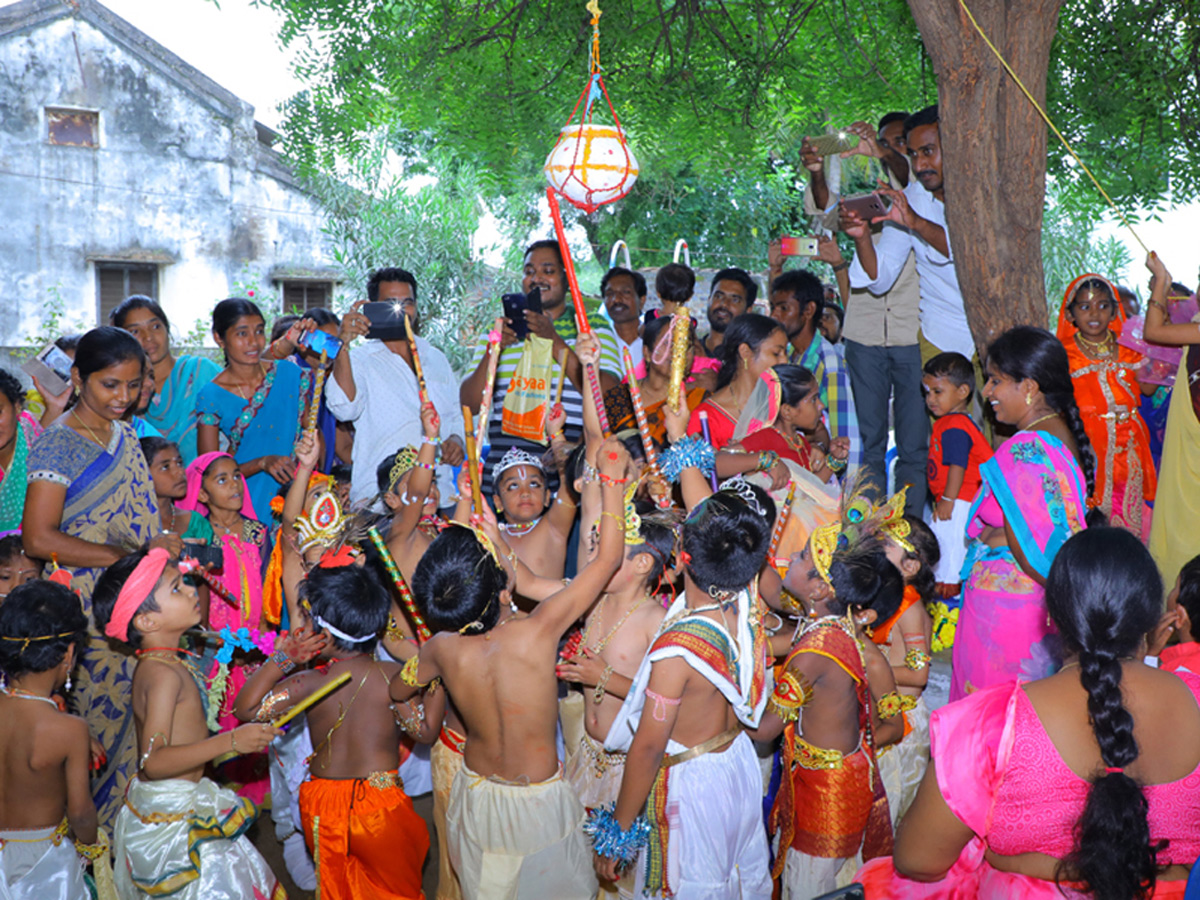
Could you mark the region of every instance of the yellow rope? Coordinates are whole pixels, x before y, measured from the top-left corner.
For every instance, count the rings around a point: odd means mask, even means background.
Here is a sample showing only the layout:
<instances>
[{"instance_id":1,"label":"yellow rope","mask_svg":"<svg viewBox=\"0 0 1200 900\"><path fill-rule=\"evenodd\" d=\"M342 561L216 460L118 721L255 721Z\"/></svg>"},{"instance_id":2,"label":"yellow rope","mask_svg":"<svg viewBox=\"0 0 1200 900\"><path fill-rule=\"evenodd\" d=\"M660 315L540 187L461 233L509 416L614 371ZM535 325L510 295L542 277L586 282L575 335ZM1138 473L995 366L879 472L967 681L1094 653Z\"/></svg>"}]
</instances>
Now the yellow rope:
<instances>
[{"instance_id":1,"label":"yellow rope","mask_svg":"<svg viewBox=\"0 0 1200 900\"><path fill-rule=\"evenodd\" d=\"M602 13L599 7L599 0L590 0L586 6L587 10L592 13L591 25L593 26L593 37L591 55L591 74L596 75L600 70L600 53L599 20Z\"/></svg>"},{"instance_id":2,"label":"yellow rope","mask_svg":"<svg viewBox=\"0 0 1200 900\"><path fill-rule=\"evenodd\" d=\"M1026 87L1012 68L981 28L964 0L959 0L960 5L976 31L1004 68L1066 149L1087 175L1096 188L1120 219L1124 227L1129 231L1140 246L1149 254L1149 249L1141 239L1124 213L1112 199L1086 164L1050 118L1044 109Z\"/></svg>"}]
</instances>

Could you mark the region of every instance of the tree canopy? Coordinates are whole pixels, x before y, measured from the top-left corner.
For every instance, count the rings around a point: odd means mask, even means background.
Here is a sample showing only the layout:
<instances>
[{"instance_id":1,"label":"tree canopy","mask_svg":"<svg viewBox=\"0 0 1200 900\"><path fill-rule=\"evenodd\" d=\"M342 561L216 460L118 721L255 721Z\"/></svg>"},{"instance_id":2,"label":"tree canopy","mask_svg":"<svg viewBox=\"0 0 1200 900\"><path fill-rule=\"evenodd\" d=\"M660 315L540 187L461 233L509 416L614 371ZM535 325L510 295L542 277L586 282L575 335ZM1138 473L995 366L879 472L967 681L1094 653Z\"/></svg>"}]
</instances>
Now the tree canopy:
<instances>
[{"instance_id":1,"label":"tree canopy","mask_svg":"<svg viewBox=\"0 0 1200 900\"><path fill-rule=\"evenodd\" d=\"M634 246L668 248L678 235L688 238L697 264L713 265L764 254L765 236L799 229L797 151L800 137L897 109L914 110L937 100L937 86L919 34L905 0L755 0L669 3L662 0L602 1L601 60L610 94L642 167L639 183L627 199L581 220L598 251L620 236ZM443 149L441 166L461 163L486 175L487 201L504 219L526 230L535 223L542 162L587 80L591 17L580 0L260 0L284 14L283 41L301 49L300 73L311 87L288 104L285 129L287 151L302 169L332 171L384 129L400 153L417 155L432 142ZM1200 9L1185 0L1066 0L1060 17L1048 78L1048 110L1120 206L1156 206L1200 196L1200 159L1186 149L1200 114ZM1079 217L1094 217L1102 202L1057 142L1050 139L1048 169L1057 197Z\"/></svg>"}]
</instances>

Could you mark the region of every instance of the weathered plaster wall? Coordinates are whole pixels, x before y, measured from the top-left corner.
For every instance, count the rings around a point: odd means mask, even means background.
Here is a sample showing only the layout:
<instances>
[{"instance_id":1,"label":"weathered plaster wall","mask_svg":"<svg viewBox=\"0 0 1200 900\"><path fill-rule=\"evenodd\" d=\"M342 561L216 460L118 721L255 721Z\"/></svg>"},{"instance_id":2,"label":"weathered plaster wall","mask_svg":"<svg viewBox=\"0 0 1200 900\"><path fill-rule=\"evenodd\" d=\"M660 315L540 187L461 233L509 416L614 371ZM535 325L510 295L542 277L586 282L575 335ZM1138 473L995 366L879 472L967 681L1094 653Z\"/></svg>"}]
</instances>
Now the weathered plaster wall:
<instances>
[{"instance_id":1,"label":"weathered plaster wall","mask_svg":"<svg viewBox=\"0 0 1200 900\"><path fill-rule=\"evenodd\" d=\"M183 332L240 281L262 281L273 265L327 266L330 260L320 233L321 219L311 201L291 184L273 153L257 140L251 107L170 56L154 55L155 44L136 32L113 35L78 17L67 16L0 36L0 345L17 345L23 335L36 333L49 291L57 289L66 303L69 318L94 323L97 305L94 260L142 251L150 257L173 260L159 269L159 296L169 316ZM44 109L51 105L100 111L100 146L96 149L49 144Z\"/></svg>"}]
</instances>

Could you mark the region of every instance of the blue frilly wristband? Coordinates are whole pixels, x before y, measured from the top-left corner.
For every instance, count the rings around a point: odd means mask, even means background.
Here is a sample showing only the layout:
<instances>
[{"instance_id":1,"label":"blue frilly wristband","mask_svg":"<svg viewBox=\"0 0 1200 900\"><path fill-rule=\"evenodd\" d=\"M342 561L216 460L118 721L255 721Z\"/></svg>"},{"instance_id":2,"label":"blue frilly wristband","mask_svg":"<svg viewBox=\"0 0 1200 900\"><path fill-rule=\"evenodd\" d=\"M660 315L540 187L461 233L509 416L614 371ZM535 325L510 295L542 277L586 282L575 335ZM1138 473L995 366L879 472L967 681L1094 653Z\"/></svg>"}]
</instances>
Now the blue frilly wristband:
<instances>
[{"instance_id":1,"label":"blue frilly wristband","mask_svg":"<svg viewBox=\"0 0 1200 900\"><path fill-rule=\"evenodd\" d=\"M639 815L627 830L622 830L613 813L615 803L589 811L582 830L592 839L594 851L601 856L627 863L636 862L640 851L649 841L650 824L644 815Z\"/></svg>"},{"instance_id":2,"label":"blue frilly wristband","mask_svg":"<svg viewBox=\"0 0 1200 900\"><path fill-rule=\"evenodd\" d=\"M715 451L710 443L699 435L692 435L673 444L660 454L659 461L660 473L671 483L677 483L683 470L687 468L698 468L703 475L708 476L712 473L715 462Z\"/></svg>"}]
</instances>

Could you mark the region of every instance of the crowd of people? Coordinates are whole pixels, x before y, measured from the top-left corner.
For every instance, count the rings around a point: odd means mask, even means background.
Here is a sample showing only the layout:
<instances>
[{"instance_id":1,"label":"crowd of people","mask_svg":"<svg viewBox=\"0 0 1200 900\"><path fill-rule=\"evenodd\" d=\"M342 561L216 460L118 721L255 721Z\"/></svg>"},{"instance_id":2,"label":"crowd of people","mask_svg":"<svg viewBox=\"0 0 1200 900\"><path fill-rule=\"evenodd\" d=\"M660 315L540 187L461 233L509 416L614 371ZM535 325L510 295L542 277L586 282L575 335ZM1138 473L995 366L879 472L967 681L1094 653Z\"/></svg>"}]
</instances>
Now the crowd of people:
<instances>
[{"instance_id":1,"label":"crowd of people","mask_svg":"<svg viewBox=\"0 0 1200 900\"><path fill-rule=\"evenodd\" d=\"M937 107L854 125L858 149L882 163L887 214L864 221L828 185L824 159L805 141L806 210L854 241L850 260L825 236L817 249L837 280L831 287L769 246L767 290L739 267L712 277L705 330L687 312L696 274L679 263L658 270L652 311L643 274L614 266L577 311L556 240L534 242L525 252L523 291L541 302L481 337L465 378L422 336L417 277L401 267L372 272L363 300L340 317L323 309L269 321L248 298L217 302L211 329L223 362L172 352L168 315L152 298L129 296L106 325L59 344L73 359L70 387L58 394L0 373L0 897L278 898L285 890L246 832L267 807L291 882L324 898L419 898L428 862L441 898L813 898L856 883L867 897L1182 897L1200 840L1200 544L1193 531L1200 479L1200 330L1195 297L1150 254L1151 294L1143 317L1136 296L1089 272L1068 287L1054 332L1019 324L977 350L968 325L945 217ZM388 303L413 331L375 336L364 302ZM950 661L950 703L933 710L926 694L935 658ZM412 798L433 793L430 824Z\"/></svg>"}]
</instances>

